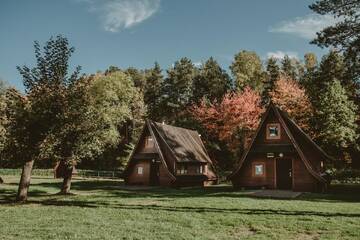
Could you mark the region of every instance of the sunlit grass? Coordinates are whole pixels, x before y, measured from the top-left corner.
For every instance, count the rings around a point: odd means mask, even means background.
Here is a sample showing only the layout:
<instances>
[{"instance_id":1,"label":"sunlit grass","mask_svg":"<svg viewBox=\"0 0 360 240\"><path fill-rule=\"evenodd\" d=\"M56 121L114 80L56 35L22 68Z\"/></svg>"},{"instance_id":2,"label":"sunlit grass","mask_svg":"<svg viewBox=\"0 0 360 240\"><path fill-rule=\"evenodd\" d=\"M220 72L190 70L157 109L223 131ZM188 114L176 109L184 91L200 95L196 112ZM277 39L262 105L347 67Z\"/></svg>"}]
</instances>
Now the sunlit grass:
<instances>
[{"instance_id":1,"label":"sunlit grass","mask_svg":"<svg viewBox=\"0 0 360 240\"><path fill-rule=\"evenodd\" d=\"M78 179L74 180L72 187L74 195L65 197L56 195L62 181L44 177L33 177L28 204L21 205L13 203L17 187L18 177L10 176L4 176L5 184L0 185L0 239L360 239L360 199L359 186L354 187L349 193L341 193L341 187L337 187L339 193L325 194L306 194L295 200L258 199L248 196L247 192L235 191L229 186L221 186L205 188L177 189L156 188L152 189L126 189L121 181L110 180Z\"/></svg>"}]
</instances>

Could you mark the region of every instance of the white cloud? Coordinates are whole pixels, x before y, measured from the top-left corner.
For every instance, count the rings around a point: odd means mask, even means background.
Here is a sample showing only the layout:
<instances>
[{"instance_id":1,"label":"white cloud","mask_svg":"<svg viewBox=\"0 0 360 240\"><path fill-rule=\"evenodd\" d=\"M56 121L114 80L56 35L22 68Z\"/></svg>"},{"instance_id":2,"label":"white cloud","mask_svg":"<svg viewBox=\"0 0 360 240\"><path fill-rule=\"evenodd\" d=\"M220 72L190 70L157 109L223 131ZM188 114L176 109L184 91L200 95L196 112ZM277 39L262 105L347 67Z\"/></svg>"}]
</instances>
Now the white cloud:
<instances>
[{"instance_id":1,"label":"white cloud","mask_svg":"<svg viewBox=\"0 0 360 240\"><path fill-rule=\"evenodd\" d=\"M130 28L148 19L158 11L160 7L160 0L98 0L77 0L85 3L89 5L89 10L98 14L102 22L104 30L111 32L116 32L120 31L124 29Z\"/></svg>"},{"instance_id":2,"label":"white cloud","mask_svg":"<svg viewBox=\"0 0 360 240\"><path fill-rule=\"evenodd\" d=\"M271 58L272 57L280 60L284 58L286 56L284 55L288 55L291 59L292 58L298 59L298 54L297 52L289 51L283 52L285 51L277 51L275 52L268 52L267 54L267 58Z\"/></svg>"},{"instance_id":3,"label":"white cloud","mask_svg":"<svg viewBox=\"0 0 360 240\"><path fill-rule=\"evenodd\" d=\"M195 67L201 67L202 66L202 62L198 61L200 62L195 62L193 63Z\"/></svg>"},{"instance_id":4,"label":"white cloud","mask_svg":"<svg viewBox=\"0 0 360 240\"><path fill-rule=\"evenodd\" d=\"M310 14L303 17L298 17L294 19L281 22L269 28L269 32L282 33L292 34L306 39L312 39L316 37L316 32L320 31L324 28L334 24L340 20L336 19L332 16L328 15L322 15Z\"/></svg>"}]
</instances>

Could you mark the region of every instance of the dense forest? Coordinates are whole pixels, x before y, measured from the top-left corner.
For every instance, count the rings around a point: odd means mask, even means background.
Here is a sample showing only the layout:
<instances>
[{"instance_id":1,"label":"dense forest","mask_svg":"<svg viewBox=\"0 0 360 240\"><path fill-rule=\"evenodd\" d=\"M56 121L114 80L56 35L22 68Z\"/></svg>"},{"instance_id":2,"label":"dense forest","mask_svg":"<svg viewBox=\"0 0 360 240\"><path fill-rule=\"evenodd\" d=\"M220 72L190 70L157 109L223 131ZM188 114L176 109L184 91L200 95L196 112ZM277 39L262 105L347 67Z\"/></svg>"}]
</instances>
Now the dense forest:
<instances>
[{"instance_id":1,"label":"dense forest","mask_svg":"<svg viewBox=\"0 0 360 240\"><path fill-rule=\"evenodd\" d=\"M60 162L69 167L75 166L86 169L123 169L146 118L199 131L219 172L231 170L257 127L266 106L271 101L281 108L334 159L326 165L331 168L360 167L360 118L360 42L359 1L320 0L309 7L318 14L331 14L342 20L318 33L312 43L329 50L320 60L314 53L306 53L302 59L286 57L282 59L271 58L263 60L255 51L242 50L235 54L228 71L222 68L214 58L210 58L197 67L188 57L181 58L165 70L157 62L151 69L122 68L113 66L93 74L82 74L80 65L70 72L69 60L75 50L64 36L51 37L42 47L38 42L34 43L36 63L34 67L22 66L17 67L23 79L25 89L24 93L1 82L0 89L0 167L5 168L23 167L22 183L29 181L32 167L49 168Z\"/></svg>"}]
</instances>

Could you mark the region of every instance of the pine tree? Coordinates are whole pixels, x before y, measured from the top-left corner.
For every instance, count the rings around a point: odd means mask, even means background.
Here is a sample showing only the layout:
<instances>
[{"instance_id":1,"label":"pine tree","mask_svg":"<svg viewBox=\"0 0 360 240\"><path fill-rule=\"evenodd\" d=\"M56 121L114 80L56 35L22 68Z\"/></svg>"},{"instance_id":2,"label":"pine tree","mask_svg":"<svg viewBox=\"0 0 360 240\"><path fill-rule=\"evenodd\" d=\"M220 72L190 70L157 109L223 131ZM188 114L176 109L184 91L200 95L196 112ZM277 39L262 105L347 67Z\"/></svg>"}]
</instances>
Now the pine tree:
<instances>
[{"instance_id":1,"label":"pine tree","mask_svg":"<svg viewBox=\"0 0 360 240\"><path fill-rule=\"evenodd\" d=\"M322 144L324 148L334 156L339 157L343 157L344 150L354 145L357 137L357 126L355 122L357 117L356 114L356 106L348 97L344 88L338 80L334 79L327 86L325 90L320 95L316 108L315 117L317 121L317 129L319 134L318 139Z\"/></svg>"},{"instance_id":2,"label":"pine tree","mask_svg":"<svg viewBox=\"0 0 360 240\"><path fill-rule=\"evenodd\" d=\"M321 47L329 47L331 46L342 50L346 59L347 66L351 73L351 77L355 82L360 76L360 10L360 0L319 0L310 5L310 9L319 14L324 15L331 15L338 20L336 24L326 27L317 33L317 37L311 42Z\"/></svg>"},{"instance_id":3,"label":"pine tree","mask_svg":"<svg viewBox=\"0 0 360 240\"><path fill-rule=\"evenodd\" d=\"M193 80L196 74L196 69L190 59L185 57L176 62L171 68L167 70L167 77L164 81L162 85L162 96L161 107L163 120L166 120L171 123L175 122L179 113L186 109L185 108L191 104L192 92Z\"/></svg>"},{"instance_id":4,"label":"pine tree","mask_svg":"<svg viewBox=\"0 0 360 240\"><path fill-rule=\"evenodd\" d=\"M296 68L294 63L293 59L292 59L287 55L285 55L281 62L282 66L281 67L282 73L288 76L292 79L296 80L297 78Z\"/></svg>"},{"instance_id":5,"label":"pine tree","mask_svg":"<svg viewBox=\"0 0 360 240\"><path fill-rule=\"evenodd\" d=\"M200 68L199 72L194 79L193 86L193 94L194 102L198 103L205 96L208 100L213 101L215 100L220 101L227 91L231 90L231 80L229 76L226 71L221 68L217 61L210 57Z\"/></svg>"},{"instance_id":6,"label":"pine tree","mask_svg":"<svg viewBox=\"0 0 360 240\"><path fill-rule=\"evenodd\" d=\"M315 77L318 65L316 55L313 53L307 53L304 56L305 65L304 63L305 70L304 75L300 80L300 83L305 89L308 94L311 90L311 83L312 81Z\"/></svg>"},{"instance_id":7,"label":"pine tree","mask_svg":"<svg viewBox=\"0 0 360 240\"><path fill-rule=\"evenodd\" d=\"M160 112L159 114L160 109L161 87L163 83L163 78L162 71L159 64L156 61L155 64L153 68L148 71L147 72L145 79L146 79L146 84L144 90L144 101L147 107L147 111L149 118L153 119L154 120L159 120L161 119Z\"/></svg>"},{"instance_id":8,"label":"pine tree","mask_svg":"<svg viewBox=\"0 0 360 240\"><path fill-rule=\"evenodd\" d=\"M280 76L280 68L277 63L277 60L274 58L272 57L268 59L267 64L266 71L267 69L267 75L264 81L263 101L265 103L269 102L270 98L270 95L268 94L274 90L275 84L278 79Z\"/></svg>"}]
</instances>

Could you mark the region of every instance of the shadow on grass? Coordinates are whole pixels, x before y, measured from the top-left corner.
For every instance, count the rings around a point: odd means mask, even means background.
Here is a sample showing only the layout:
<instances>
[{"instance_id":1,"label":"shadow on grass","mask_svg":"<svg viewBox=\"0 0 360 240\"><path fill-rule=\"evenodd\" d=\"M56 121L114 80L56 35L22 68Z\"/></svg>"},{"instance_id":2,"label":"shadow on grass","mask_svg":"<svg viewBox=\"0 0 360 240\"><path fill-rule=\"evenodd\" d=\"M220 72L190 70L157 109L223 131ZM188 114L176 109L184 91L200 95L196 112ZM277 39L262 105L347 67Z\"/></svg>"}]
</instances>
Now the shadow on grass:
<instances>
[{"instance_id":1,"label":"shadow on grass","mask_svg":"<svg viewBox=\"0 0 360 240\"><path fill-rule=\"evenodd\" d=\"M0 204L8 204L15 203L16 195L17 192L15 190L7 189L0 189ZM45 191L36 190L32 190L31 192L30 190L28 197L45 197L50 195Z\"/></svg>"},{"instance_id":2,"label":"shadow on grass","mask_svg":"<svg viewBox=\"0 0 360 240\"><path fill-rule=\"evenodd\" d=\"M78 179L72 182L71 188L81 196L83 192L90 192L92 197L101 198L105 196L111 203L111 199L122 198L154 198L158 201L162 198L166 200L180 198L206 198L210 197L243 198L256 198L248 195L248 191L238 191L227 185L214 186L202 188L198 187L182 189L166 188L159 187L159 188L138 189L124 186L123 181L89 179L83 180ZM326 194L306 193L293 200L317 202L360 202L360 185L342 186L338 185L330 188L330 192ZM97 207L96 202L81 201L68 195L67 203L61 202L61 198L45 199L54 196L45 191L41 191L35 188L40 187L56 189L60 190L61 182L41 182L31 184L29 195L30 200L34 203L42 204L46 204L50 203L55 206L58 201L59 205L66 204L85 207ZM0 189L0 204L5 203L13 203L15 199L16 194L15 190ZM100 202L100 206L106 204ZM96 193L91 194L92 191L96 191ZM282 199L273 199L277 201Z\"/></svg>"},{"instance_id":3,"label":"shadow on grass","mask_svg":"<svg viewBox=\"0 0 360 240\"><path fill-rule=\"evenodd\" d=\"M137 204L135 205L104 202L94 201L73 201L53 200L49 199L51 200L42 201L41 204L47 206L61 206L82 207L93 208L104 207L108 207L117 209L130 210L142 210L146 211L150 210L157 211L178 212L185 213L214 213L229 214L252 215L269 215L292 216L302 216L329 217L339 217L360 218L360 214L356 213L339 213L308 211L283 210L271 209L253 209L243 208L245 209L237 208L223 208L201 207L175 207L155 205L141 205Z\"/></svg>"}]
</instances>

